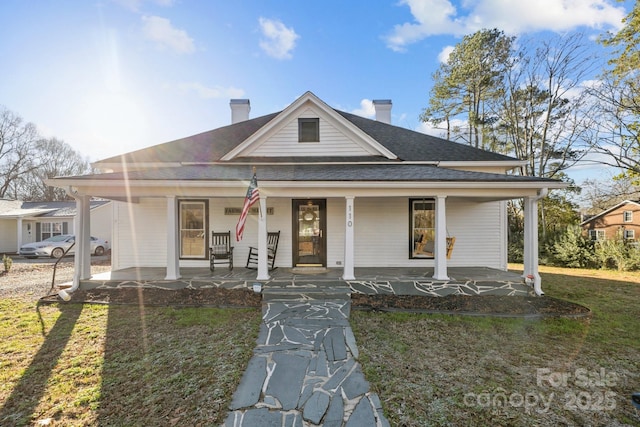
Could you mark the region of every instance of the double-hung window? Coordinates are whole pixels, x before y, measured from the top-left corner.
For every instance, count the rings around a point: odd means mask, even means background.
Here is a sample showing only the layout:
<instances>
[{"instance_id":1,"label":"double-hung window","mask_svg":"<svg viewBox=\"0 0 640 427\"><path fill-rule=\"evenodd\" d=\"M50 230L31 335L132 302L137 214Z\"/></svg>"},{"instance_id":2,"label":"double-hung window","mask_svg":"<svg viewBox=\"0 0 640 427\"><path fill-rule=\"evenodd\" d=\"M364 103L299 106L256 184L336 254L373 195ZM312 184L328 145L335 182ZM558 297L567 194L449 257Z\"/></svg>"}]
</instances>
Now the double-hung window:
<instances>
[{"instance_id":1,"label":"double-hung window","mask_svg":"<svg viewBox=\"0 0 640 427\"><path fill-rule=\"evenodd\" d=\"M632 222L633 220L633 211L624 211L623 214L623 221L626 222Z\"/></svg>"},{"instance_id":2,"label":"double-hung window","mask_svg":"<svg viewBox=\"0 0 640 427\"><path fill-rule=\"evenodd\" d=\"M180 252L180 258L199 259L206 258L207 236L206 222L207 214L207 201L193 200L182 200L179 202Z\"/></svg>"},{"instance_id":3,"label":"double-hung window","mask_svg":"<svg viewBox=\"0 0 640 427\"><path fill-rule=\"evenodd\" d=\"M63 234L63 226L62 222L42 222L41 225L41 240L43 240L55 236Z\"/></svg>"},{"instance_id":4,"label":"double-hung window","mask_svg":"<svg viewBox=\"0 0 640 427\"><path fill-rule=\"evenodd\" d=\"M434 258L435 230L435 199L409 199L409 210L410 216L409 220L410 228L410 258Z\"/></svg>"}]
</instances>

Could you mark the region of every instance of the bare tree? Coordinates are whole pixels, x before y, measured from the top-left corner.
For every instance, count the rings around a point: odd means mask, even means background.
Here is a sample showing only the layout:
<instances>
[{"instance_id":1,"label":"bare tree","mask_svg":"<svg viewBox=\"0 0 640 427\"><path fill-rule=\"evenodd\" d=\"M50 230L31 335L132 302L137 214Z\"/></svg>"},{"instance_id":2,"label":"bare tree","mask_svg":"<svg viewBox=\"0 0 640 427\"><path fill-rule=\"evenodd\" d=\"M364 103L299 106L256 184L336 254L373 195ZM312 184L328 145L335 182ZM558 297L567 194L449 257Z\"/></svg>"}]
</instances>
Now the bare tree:
<instances>
[{"instance_id":1,"label":"bare tree","mask_svg":"<svg viewBox=\"0 0 640 427\"><path fill-rule=\"evenodd\" d=\"M9 197L17 198L20 179L37 168L37 163L34 158L34 149L39 137L35 125L31 123L25 123L21 117L0 105L0 198Z\"/></svg>"},{"instance_id":2,"label":"bare tree","mask_svg":"<svg viewBox=\"0 0 640 427\"><path fill-rule=\"evenodd\" d=\"M581 198L582 204L585 208L587 213L592 215L597 214L625 200L638 200L640 197L640 188L633 184L631 179L624 177L620 177L607 180L593 180L589 179L585 180L581 186Z\"/></svg>"},{"instance_id":3,"label":"bare tree","mask_svg":"<svg viewBox=\"0 0 640 427\"><path fill-rule=\"evenodd\" d=\"M597 102L601 126L593 142L593 150L600 155L599 160L604 164L620 168L623 175L634 179L636 186L640 181L640 41L640 3L636 2L633 9L623 20L624 27L617 33L604 36L601 41L604 45L614 49L612 57L608 62L613 68L605 70L601 83L592 89L592 93Z\"/></svg>"},{"instance_id":4,"label":"bare tree","mask_svg":"<svg viewBox=\"0 0 640 427\"><path fill-rule=\"evenodd\" d=\"M638 180L640 176L640 97L635 86L627 79L619 79L607 72L600 81L589 90L594 99L599 119L599 125L593 138L592 151L599 155L596 160L602 164L619 168L627 175Z\"/></svg>"},{"instance_id":5,"label":"bare tree","mask_svg":"<svg viewBox=\"0 0 640 427\"><path fill-rule=\"evenodd\" d=\"M504 93L495 113L499 118L496 124L494 138L504 141L506 152L512 151L516 157L527 161L522 175L561 178L564 170L576 164L586 152L585 138L589 138L593 122L586 90L580 84L593 69L594 63L581 34L571 36L560 36L543 42L533 49L528 41L522 41L523 48L514 59L504 81Z\"/></svg>"},{"instance_id":6,"label":"bare tree","mask_svg":"<svg viewBox=\"0 0 640 427\"><path fill-rule=\"evenodd\" d=\"M41 139L35 145L38 167L22 177L19 188L19 192L20 198L24 200L41 201L55 201L64 200L69 197L63 189L52 187L45 184L44 180L58 176L72 176L85 174L91 172L91 168L88 159L84 158L69 145L62 141L55 138Z\"/></svg>"}]
</instances>

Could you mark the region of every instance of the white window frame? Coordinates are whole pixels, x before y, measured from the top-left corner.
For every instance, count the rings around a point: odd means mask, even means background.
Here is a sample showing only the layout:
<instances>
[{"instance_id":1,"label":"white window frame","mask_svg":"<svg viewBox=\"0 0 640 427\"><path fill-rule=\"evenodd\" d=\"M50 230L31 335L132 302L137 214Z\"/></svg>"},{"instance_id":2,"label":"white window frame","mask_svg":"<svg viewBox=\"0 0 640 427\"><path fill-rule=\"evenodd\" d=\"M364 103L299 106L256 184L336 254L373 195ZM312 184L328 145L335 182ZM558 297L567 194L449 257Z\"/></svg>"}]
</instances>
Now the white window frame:
<instances>
[{"instance_id":1,"label":"white window frame","mask_svg":"<svg viewBox=\"0 0 640 427\"><path fill-rule=\"evenodd\" d=\"M409 259L434 259L435 231L436 200L432 198L411 198L409 201L409 228ZM428 222L424 224L417 224L416 215L416 211L431 211L431 217L420 220ZM425 207L430 204L431 209L415 209Z\"/></svg>"},{"instance_id":2,"label":"white window frame","mask_svg":"<svg viewBox=\"0 0 640 427\"><path fill-rule=\"evenodd\" d=\"M179 200L178 207L179 216L178 220L180 249L180 259L207 259L208 235L208 202L205 200ZM183 215L192 210L199 210L203 218L195 218L191 222ZM200 249L199 253L193 249Z\"/></svg>"},{"instance_id":3,"label":"white window frame","mask_svg":"<svg viewBox=\"0 0 640 427\"><path fill-rule=\"evenodd\" d=\"M626 222L632 222L633 220L633 211L628 210L623 212L623 221Z\"/></svg>"},{"instance_id":4,"label":"white window frame","mask_svg":"<svg viewBox=\"0 0 640 427\"><path fill-rule=\"evenodd\" d=\"M635 238L635 230L631 229L625 229L623 232L623 238L626 240L634 240Z\"/></svg>"},{"instance_id":5,"label":"white window frame","mask_svg":"<svg viewBox=\"0 0 640 427\"><path fill-rule=\"evenodd\" d=\"M599 229L590 229L589 232L589 236L591 240L597 241L601 240L605 240L606 235L605 230Z\"/></svg>"},{"instance_id":6,"label":"white window frame","mask_svg":"<svg viewBox=\"0 0 640 427\"><path fill-rule=\"evenodd\" d=\"M44 240L51 237L61 235L63 234L63 222L41 222L40 235L40 240Z\"/></svg>"},{"instance_id":7,"label":"white window frame","mask_svg":"<svg viewBox=\"0 0 640 427\"><path fill-rule=\"evenodd\" d=\"M320 142L320 118L298 118L298 143L316 143ZM313 132L309 132L310 129Z\"/></svg>"}]
</instances>

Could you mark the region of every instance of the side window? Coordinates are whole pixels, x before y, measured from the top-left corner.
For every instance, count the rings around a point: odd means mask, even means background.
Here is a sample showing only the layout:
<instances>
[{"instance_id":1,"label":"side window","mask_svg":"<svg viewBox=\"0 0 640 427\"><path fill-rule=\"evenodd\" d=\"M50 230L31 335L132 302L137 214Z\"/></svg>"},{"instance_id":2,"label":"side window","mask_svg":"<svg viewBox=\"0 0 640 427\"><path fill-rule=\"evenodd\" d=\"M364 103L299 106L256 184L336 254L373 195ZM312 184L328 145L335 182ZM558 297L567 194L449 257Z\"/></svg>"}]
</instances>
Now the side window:
<instances>
[{"instance_id":1,"label":"side window","mask_svg":"<svg viewBox=\"0 0 640 427\"><path fill-rule=\"evenodd\" d=\"M319 118L298 118L298 130L299 142L320 142L319 123Z\"/></svg>"},{"instance_id":2,"label":"side window","mask_svg":"<svg viewBox=\"0 0 640 427\"><path fill-rule=\"evenodd\" d=\"M632 222L633 220L633 211L624 211L623 214L623 221L626 222Z\"/></svg>"},{"instance_id":3,"label":"side window","mask_svg":"<svg viewBox=\"0 0 640 427\"><path fill-rule=\"evenodd\" d=\"M63 224L59 222L43 222L40 227L41 233L40 240L44 240L51 237L63 234Z\"/></svg>"},{"instance_id":4,"label":"side window","mask_svg":"<svg viewBox=\"0 0 640 427\"><path fill-rule=\"evenodd\" d=\"M409 234L410 244L410 258L434 258L435 226L435 201L432 199L409 199L409 217L410 230Z\"/></svg>"},{"instance_id":5,"label":"side window","mask_svg":"<svg viewBox=\"0 0 640 427\"><path fill-rule=\"evenodd\" d=\"M181 200L179 203L179 216L180 258L202 259L207 257L206 252L208 238L206 220L208 214L207 201L199 201Z\"/></svg>"}]
</instances>

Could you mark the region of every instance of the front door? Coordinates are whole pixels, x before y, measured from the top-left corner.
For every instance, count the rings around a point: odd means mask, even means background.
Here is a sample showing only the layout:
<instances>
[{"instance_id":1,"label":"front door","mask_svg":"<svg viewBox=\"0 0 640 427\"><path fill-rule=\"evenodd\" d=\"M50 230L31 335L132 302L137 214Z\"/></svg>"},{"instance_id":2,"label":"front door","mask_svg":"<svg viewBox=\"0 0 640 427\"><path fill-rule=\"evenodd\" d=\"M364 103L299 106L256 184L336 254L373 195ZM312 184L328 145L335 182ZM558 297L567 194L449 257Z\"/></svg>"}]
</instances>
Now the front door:
<instances>
[{"instance_id":1,"label":"front door","mask_svg":"<svg viewBox=\"0 0 640 427\"><path fill-rule=\"evenodd\" d=\"M315 266L326 266L326 199L307 199L305 200L293 200L292 203L293 212L292 216L293 220L293 261L294 267Z\"/></svg>"}]
</instances>

